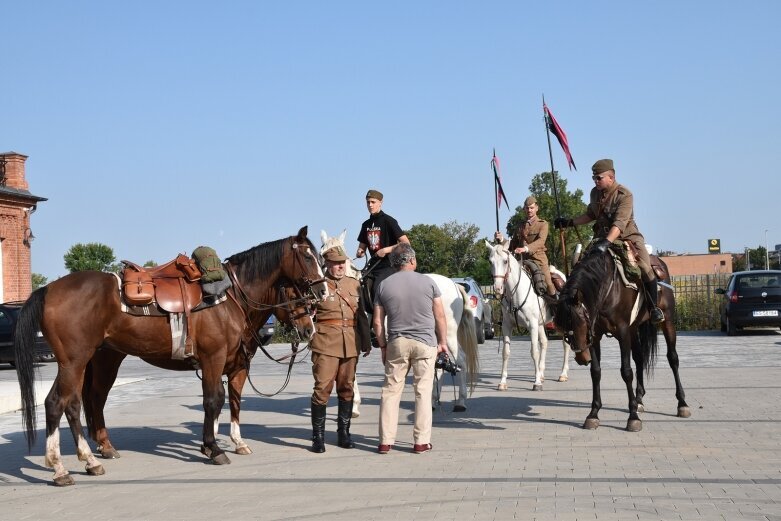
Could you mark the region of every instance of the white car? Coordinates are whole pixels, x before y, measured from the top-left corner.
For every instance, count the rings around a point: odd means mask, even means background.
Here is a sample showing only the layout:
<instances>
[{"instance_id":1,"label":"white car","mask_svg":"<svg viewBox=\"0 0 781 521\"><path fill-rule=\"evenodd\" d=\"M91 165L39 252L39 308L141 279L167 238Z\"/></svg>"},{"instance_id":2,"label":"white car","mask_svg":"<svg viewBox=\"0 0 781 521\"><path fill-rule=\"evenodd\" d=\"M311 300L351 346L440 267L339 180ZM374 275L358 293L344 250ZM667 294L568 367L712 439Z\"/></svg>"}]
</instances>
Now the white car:
<instances>
[{"instance_id":1,"label":"white car","mask_svg":"<svg viewBox=\"0 0 781 521\"><path fill-rule=\"evenodd\" d=\"M486 339L492 339L494 336L494 328L492 307L488 298L486 298L476 281L470 277L464 278L452 278L451 280L460 285L464 288L469 298L469 304L474 311L476 323L475 325L476 329L478 343L483 344Z\"/></svg>"}]
</instances>

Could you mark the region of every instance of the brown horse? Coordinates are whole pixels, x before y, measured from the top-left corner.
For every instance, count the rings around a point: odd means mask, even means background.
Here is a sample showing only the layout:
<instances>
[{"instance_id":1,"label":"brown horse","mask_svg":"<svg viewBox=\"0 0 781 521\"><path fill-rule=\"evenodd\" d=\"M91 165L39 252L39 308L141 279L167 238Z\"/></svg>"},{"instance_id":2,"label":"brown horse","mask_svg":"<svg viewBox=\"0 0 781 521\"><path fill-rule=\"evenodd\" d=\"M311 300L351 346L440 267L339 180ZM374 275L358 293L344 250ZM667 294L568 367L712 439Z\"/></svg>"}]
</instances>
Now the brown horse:
<instances>
[{"instance_id":1,"label":"brown horse","mask_svg":"<svg viewBox=\"0 0 781 521\"><path fill-rule=\"evenodd\" d=\"M626 430L636 432L643 428L638 412L643 410L642 399L645 393L643 374L651 375L657 351L657 327L650 322L647 298L639 282L640 292L624 284L618 271L619 267L613 255L592 250L576 265L562 290L556 307L554 323L564 333L565 338L576 355L576 361L581 365L591 364L590 371L592 382L592 407L583 427L587 429L596 429L599 425L598 413L602 406L600 390L601 372L601 339L606 333L614 336L619 342L621 353L621 375L626 385L629 402L629 417ZM678 373L679 362L676 347L676 331L674 326L675 302L670 281L666 277L659 292L659 307L664 311L665 319L661 326L667 345L667 358L674 375L678 405L677 416L687 418L690 414ZM632 389L633 374L630 357L634 360L637 374L637 392ZM666 266L659 260L666 273Z\"/></svg>"},{"instance_id":2,"label":"brown horse","mask_svg":"<svg viewBox=\"0 0 781 521\"><path fill-rule=\"evenodd\" d=\"M23 417L30 450L36 437L33 356L33 344L36 332L40 329L51 346L58 363L58 373L46 400L46 465L54 468L54 483L59 486L74 484L63 463L59 446L59 422L65 412L76 444L79 459L86 462L87 474L102 475L104 470L91 451L83 435L80 417L81 397L86 367L100 347L162 363L171 354L171 331L166 317L136 317L121 311L118 283L115 275L98 272L76 272L57 280L33 293L20 312L14 346L21 393ZM317 251L307 237L307 228L303 226L296 236L262 244L227 258L225 265L233 280L229 302L191 314L191 331L195 349L194 358L202 372L204 418L201 450L215 465L231 462L216 443L214 427L225 400L225 392L221 380L227 366L235 367L242 363L236 358L244 356L241 347L249 337L248 331L256 331L260 325L257 305L276 283L289 281L305 292L313 291L317 298L325 298L327 291Z\"/></svg>"},{"instance_id":3,"label":"brown horse","mask_svg":"<svg viewBox=\"0 0 781 521\"><path fill-rule=\"evenodd\" d=\"M110 440L104 417L104 410L108 395L115 382L120 367L127 354L107 347L98 350L87 365L82 393L82 403L89 435L97 443L97 450L104 459L120 458L120 454ZM252 304L250 324L264 324L272 312L280 322L295 326L298 336L308 341L314 333L314 308L311 298L303 295L294 284L279 284L269 288L267 294L257 302ZM241 355L226 362L223 373L228 379L228 400L230 408L230 439L234 442L236 454L245 455L253 452L241 436L240 425L240 416L242 391L248 376L250 362L260 345L260 339L250 331L246 331L251 336L242 343ZM174 360L169 358L143 358L147 363L165 369L181 371L191 371L195 369L189 360Z\"/></svg>"}]
</instances>

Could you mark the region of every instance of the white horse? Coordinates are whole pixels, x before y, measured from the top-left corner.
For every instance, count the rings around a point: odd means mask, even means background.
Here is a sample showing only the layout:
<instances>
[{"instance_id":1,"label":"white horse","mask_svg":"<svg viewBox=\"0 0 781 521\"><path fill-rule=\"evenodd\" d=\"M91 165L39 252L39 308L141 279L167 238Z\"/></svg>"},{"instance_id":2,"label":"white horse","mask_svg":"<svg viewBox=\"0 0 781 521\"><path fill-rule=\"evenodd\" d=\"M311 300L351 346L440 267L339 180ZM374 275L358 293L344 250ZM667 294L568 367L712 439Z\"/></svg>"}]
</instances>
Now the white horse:
<instances>
[{"instance_id":1,"label":"white horse","mask_svg":"<svg viewBox=\"0 0 781 521\"><path fill-rule=\"evenodd\" d=\"M450 359L455 361L460 370L455 376L455 382L460 389L453 411L458 412L466 411L467 383L472 391L478 372L478 350L474 312L467 304L469 298L463 288L448 278L437 274L426 274L435 281L440 291L447 323L447 341ZM321 254L334 247L340 246L344 249L344 240L346 236L346 229L337 237L329 237L325 231L321 231ZM436 370L437 382L433 390L433 406L437 406L437 399L441 394L441 388L443 383L442 370ZM353 417L359 416L358 406L361 400L356 376L354 384ZM360 272L350 259L346 274L360 280ZM368 303L369 310L372 303Z\"/></svg>"},{"instance_id":2,"label":"white horse","mask_svg":"<svg viewBox=\"0 0 781 521\"><path fill-rule=\"evenodd\" d=\"M485 244L489 250L489 260L494 281L495 296L501 300L503 315L502 319L503 349L502 371L498 390L507 390L507 376L510 353L510 337L515 325L523 326L529 331L531 343L531 354L535 369L535 381L532 390L542 390L544 380L545 362L548 341L545 332L545 324L553 319L552 311L542 298L533 291L531 279L508 249L509 241L505 240L502 244L492 244L486 240ZM568 380L570 346L562 340L564 351L562 370L557 381L564 382ZM563 277L563 273L551 268Z\"/></svg>"}]
</instances>

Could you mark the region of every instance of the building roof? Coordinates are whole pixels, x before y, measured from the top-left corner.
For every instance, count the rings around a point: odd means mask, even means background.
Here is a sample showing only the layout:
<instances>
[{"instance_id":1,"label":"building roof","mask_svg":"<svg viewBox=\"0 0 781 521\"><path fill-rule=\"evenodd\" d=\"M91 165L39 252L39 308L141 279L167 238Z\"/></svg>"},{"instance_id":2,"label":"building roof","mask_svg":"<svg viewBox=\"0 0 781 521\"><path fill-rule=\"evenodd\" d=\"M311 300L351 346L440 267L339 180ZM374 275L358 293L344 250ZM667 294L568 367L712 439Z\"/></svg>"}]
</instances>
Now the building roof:
<instances>
[{"instance_id":1,"label":"building roof","mask_svg":"<svg viewBox=\"0 0 781 521\"><path fill-rule=\"evenodd\" d=\"M49 199L34 195L27 190L20 189L4 186L0 186L0 195L7 195L15 197L24 198L37 202L43 201L47 201Z\"/></svg>"}]
</instances>

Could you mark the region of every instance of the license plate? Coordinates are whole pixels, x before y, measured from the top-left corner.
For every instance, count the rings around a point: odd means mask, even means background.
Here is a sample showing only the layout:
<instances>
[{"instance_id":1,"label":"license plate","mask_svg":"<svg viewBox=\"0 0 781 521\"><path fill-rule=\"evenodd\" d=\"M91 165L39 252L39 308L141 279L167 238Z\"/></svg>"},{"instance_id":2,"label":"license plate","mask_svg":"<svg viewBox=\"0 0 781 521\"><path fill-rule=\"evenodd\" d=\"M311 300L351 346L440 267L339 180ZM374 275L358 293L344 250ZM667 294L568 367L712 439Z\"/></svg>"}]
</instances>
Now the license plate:
<instances>
[{"instance_id":1,"label":"license plate","mask_svg":"<svg viewBox=\"0 0 781 521\"><path fill-rule=\"evenodd\" d=\"M777 317L778 315L778 310L763 310L761 311L753 311L753 316L756 317Z\"/></svg>"}]
</instances>

